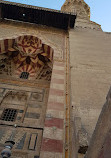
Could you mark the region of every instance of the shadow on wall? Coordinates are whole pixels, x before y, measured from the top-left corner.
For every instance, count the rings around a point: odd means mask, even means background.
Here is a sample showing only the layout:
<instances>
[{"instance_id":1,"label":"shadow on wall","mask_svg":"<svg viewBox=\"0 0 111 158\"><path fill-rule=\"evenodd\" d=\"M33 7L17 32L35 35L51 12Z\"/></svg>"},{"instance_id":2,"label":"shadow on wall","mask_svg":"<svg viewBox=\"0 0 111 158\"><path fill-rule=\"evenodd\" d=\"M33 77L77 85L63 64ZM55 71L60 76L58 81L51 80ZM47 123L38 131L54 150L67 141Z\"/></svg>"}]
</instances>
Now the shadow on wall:
<instances>
[{"instance_id":1,"label":"shadow on wall","mask_svg":"<svg viewBox=\"0 0 111 158\"><path fill-rule=\"evenodd\" d=\"M100 115L94 132L89 146L88 151L85 157L86 158L111 158L111 87L109 91L109 92L106 98L106 102L103 107L102 110L101 114Z\"/></svg>"}]
</instances>

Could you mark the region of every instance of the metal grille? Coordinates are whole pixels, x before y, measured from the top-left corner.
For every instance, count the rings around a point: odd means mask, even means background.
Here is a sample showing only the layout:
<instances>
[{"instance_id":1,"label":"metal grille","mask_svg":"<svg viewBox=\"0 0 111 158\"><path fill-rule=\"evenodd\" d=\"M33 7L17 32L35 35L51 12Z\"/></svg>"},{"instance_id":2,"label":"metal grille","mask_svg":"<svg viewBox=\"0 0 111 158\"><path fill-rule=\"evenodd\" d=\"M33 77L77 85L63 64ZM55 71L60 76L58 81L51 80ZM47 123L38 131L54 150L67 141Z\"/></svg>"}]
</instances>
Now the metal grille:
<instances>
[{"instance_id":1,"label":"metal grille","mask_svg":"<svg viewBox=\"0 0 111 158\"><path fill-rule=\"evenodd\" d=\"M27 72L22 72L20 76L20 78L24 79L28 79L29 75L29 73Z\"/></svg>"},{"instance_id":2,"label":"metal grille","mask_svg":"<svg viewBox=\"0 0 111 158\"><path fill-rule=\"evenodd\" d=\"M4 109L3 114L2 112L1 120L8 121L13 121L11 122L15 121L17 114L17 110L15 109Z\"/></svg>"}]
</instances>

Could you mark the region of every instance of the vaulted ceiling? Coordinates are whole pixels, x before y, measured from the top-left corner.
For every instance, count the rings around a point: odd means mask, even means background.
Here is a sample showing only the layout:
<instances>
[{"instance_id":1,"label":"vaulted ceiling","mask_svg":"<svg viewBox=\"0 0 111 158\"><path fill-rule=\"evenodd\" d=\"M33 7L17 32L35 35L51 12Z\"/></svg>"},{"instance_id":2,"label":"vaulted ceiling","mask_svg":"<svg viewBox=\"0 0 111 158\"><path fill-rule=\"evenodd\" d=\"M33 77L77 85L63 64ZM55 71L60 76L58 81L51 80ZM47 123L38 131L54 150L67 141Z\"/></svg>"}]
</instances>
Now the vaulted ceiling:
<instances>
[{"instance_id":1,"label":"vaulted ceiling","mask_svg":"<svg viewBox=\"0 0 111 158\"><path fill-rule=\"evenodd\" d=\"M21 78L26 75L26 79L37 79L38 77L38 75L40 79L40 74L43 69L44 69L48 72L44 72L46 76L42 75L49 80L50 77L46 77L49 72L51 73L52 67L53 56L54 50L49 46L43 43L42 43L41 39L38 38L33 36L27 35L29 36L21 36L15 39L4 40L1 44L0 54L6 56L6 58L10 58L7 60L12 60L14 65L14 75L17 77ZM4 60L2 59L1 59L2 61ZM4 66L0 67L3 68L3 67ZM20 75L23 74L22 76ZM24 78L25 80L25 77Z\"/></svg>"}]
</instances>

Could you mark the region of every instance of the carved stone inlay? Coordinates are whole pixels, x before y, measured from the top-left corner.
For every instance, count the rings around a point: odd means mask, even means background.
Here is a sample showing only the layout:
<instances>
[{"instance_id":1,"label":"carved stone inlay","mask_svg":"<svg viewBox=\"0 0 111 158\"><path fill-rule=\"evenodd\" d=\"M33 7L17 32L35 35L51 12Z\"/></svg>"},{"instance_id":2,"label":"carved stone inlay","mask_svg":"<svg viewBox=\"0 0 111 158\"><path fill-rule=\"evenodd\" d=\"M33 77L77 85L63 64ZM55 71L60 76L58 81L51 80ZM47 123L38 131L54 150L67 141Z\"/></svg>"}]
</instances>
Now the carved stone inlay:
<instances>
[{"instance_id":1,"label":"carved stone inlay","mask_svg":"<svg viewBox=\"0 0 111 158\"><path fill-rule=\"evenodd\" d=\"M44 125L45 111L46 113L47 98L48 92L46 89L40 88L35 88L33 89L32 87L26 90L26 87L21 87L23 88L21 91L19 86L19 90L14 89L14 87L12 86L13 89L7 88L5 88L1 87L0 90L0 123L8 125L7 124L13 125L16 124L22 126L24 125L30 127L43 127ZM3 113L5 109L14 110L16 110L17 111L16 116L14 120L10 120L10 114L12 118L12 114L6 113L6 118L3 114ZM2 118L3 116L3 120Z\"/></svg>"},{"instance_id":2,"label":"carved stone inlay","mask_svg":"<svg viewBox=\"0 0 111 158\"><path fill-rule=\"evenodd\" d=\"M15 157L18 158L26 158L24 157L30 158L35 156L33 155L39 155L40 148L41 144L42 136L42 130L34 129L23 128L17 127L18 128L11 127L7 127L1 126L0 129L0 150L4 148L4 143L9 140L11 140L15 142L14 146L13 147L12 156L10 157L15 158ZM32 150L31 151L31 152L28 151Z\"/></svg>"},{"instance_id":3,"label":"carved stone inlay","mask_svg":"<svg viewBox=\"0 0 111 158\"><path fill-rule=\"evenodd\" d=\"M52 68L47 65L45 65L42 70L37 77L37 79L45 80L50 81L51 79L52 72Z\"/></svg>"},{"instance_id":4,"label":"carved stone inlay","mask_svg":"<svg viewBox=\"0 0 111 158\"><path fill-rule=\"evenodd\" d=\"M5 96L5 98L8 98L6 100L12 99L10 100L15 100L24 101L22 100L26 101L27 99L27 94L21 91L20 92L18 91L8 91Z\"/></svg>"},{"instance_id":5,"label":"carved stone inlay","mask_svg":"<svg viewBox=\"0 0 111 158\"><path fill-rule=\"evenodd\" d=\"M1 74L4 75L12 75L12 63L10 58L5 55L1 55L0 58L0 76Z\"/></svg>"},{"instance_id":6,"label":"carved stone inlay","mask_svg":"<svg viewBox=\"0 0 111 158\"><path fill-rule=\"evenodd\" d=\"M37 78L39 79L38 75L43 69L48 63L52 63L53 59L53 54L54 50L49 46L43 43L42 44L42 40L36 37L30 35L26 35L24 36L20 36L12 41L15 43L11 46L13 47L9 49L7 45L7 50L4 52L1 51L0 54L0 74L5 75L11 76L22 80L36 80ZM42 79L48 80L49 82L50 78L51 77L46 76L46 74L42 74ZM52 71L51 69L47 71ZM4 43L3 41L2 43ZM45 79L44 77L45 75Z\"/></svg>"}]
</instances>

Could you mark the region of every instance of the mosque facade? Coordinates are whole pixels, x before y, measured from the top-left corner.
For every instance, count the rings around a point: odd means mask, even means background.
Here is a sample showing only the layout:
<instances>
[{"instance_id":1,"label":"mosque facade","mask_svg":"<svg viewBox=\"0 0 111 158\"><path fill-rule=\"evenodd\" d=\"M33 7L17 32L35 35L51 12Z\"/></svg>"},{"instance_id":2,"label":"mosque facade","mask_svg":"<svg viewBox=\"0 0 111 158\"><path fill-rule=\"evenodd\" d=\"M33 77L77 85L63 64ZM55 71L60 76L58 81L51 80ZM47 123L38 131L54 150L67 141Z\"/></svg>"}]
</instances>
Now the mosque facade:
<instances>
[{"instance_id":1,"label":"mosque facade","mask_svg":"<svg viewBox=\"0 0 111 158\"><path fill-rule=\"evenodd\" d=\"M7 141L14 141L11 158L84 158L88 148L98 119L103 106L106 100L106 96L110 87L111 76L110 71L111 73L111 34L102 30L100 25L90 20L90 7L86 4L84 0L66 0L61 9L61 11L27 5L0 0L0 151L4 150L4 146ZM107 158L106 150L101 148L97 147L98 152L95 156L90 157L90 150L88 158Z\"/></svg>"}]
</instances>

